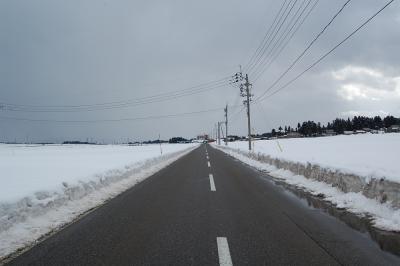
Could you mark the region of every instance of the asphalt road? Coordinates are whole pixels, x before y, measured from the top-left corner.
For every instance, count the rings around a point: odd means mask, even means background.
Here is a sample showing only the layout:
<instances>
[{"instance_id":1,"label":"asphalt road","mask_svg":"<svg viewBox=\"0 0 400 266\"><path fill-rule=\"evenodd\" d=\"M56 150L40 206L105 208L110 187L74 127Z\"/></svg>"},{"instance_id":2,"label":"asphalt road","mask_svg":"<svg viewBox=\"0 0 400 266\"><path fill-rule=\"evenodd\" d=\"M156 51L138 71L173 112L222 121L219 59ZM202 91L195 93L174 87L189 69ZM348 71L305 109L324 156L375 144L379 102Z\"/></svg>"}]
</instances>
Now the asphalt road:
<instances>
[{"instance_id":1,"label":"asphalt road","mask_svg":"<svg viewBox=\"0 0 400 266\"><path fill-rule=\"evenodd\" d=\"M320 211L308 207L294 196L272 182L265 175L246 166L221 152L209 146L202 146L172 164L51 237L32 248L9 263L11 265L231 265L312 265L400 265L400 260L396 257L380 250L377 244L364 235L350 228L340 221Z\"/></svg>"}]
</instances>

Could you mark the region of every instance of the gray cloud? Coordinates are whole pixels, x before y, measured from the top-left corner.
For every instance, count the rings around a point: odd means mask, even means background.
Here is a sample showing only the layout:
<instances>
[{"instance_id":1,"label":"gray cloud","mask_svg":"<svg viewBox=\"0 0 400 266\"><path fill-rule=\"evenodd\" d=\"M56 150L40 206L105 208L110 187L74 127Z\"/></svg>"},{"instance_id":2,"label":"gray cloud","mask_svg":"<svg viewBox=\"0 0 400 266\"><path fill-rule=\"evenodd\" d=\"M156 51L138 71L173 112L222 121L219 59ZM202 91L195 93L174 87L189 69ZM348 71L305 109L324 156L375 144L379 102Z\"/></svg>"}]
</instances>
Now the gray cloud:
<instances>
[{"instance_id":1,"label":"gray cloud","mask_svg":"<svg viewBox=\"0 0 400 266\"><path fill-rule=\"evenodd\" d=\"M237 1L98 1L92 0L78 1L44 0L38 1L14 0L0 2L0 102L40 105L90 104L131 99L186 88L232 74L237 71L239 64L245 64L261 40L280 5L275 1L256 0L249 2ZM284 91L253 108L253 124L256 132L263 132L284 124L296 125L298 121L312 119L326 122L338 116L366 113L388 113L399 116L397 79L400 75L399 60L399 3L395 2L369 25L322 63ZM113 119L179 113L221 107L221 112L156 120L77 124L17 121L1 119L0 140L61 141L67 139L84 139L91 137L103 141L156 138L160 132L165 139L174 135L192 136L211 131L215 122L223 119L222 109L225 104L238 102L238 89L228 86L211 91L169 101L121 109L79 113L36 113L1 111L0 116L66 120L87 119ZM311 15L275 63L254 85L254 95L258 95L270 85L300 52L344 2L321 0ZM292 77L330 48L386 2L353 0L306 56L286 78ZM352 75L340 80L334 74L349 69L360 68L381 73L381 77L366 75ZM233 118L231 133L244 134L246 127L243 111L238 118ZM359 86L352 93L367 91L371 97L354 97L350 101L342 92L350 84ZM229 111L234 115L239 109ZM369 92L367 86L375 89Z\"/></svg>"}]
</instances>

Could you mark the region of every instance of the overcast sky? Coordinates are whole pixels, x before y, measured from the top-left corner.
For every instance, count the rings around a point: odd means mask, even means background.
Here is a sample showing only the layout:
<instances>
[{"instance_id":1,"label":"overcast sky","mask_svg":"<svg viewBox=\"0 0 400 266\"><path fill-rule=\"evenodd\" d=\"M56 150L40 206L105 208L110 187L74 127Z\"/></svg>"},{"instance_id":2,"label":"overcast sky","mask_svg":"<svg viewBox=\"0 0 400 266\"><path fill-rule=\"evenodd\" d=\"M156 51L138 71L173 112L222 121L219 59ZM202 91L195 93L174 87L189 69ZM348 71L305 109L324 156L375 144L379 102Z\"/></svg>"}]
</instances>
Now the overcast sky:
<instances>
[{"instance_id":1,"label":"overcast sky","mask_svg":"<svg viewBox=\"0 0 400 266\"><path fill-rule=\"evenodd\" d=\"M1 0L0 5L0 103L24 105L82 105L129 100L187 88L231 75L239 70L239 64L245 65L262 40L282 4L281 1L252 0L196 1L67 0ZM310 120L326 122L335 118L359 115L400 115L400 3L396 1L368 25L316 67L290 86L268 99L252 106L252 121L255 133L264 133L285 124L295 126L299 121ZM229 85L217 89L168 101L116 109L79 112L19 112L0 109L0 141L57 141L92 138L98 141L142 140L177 136L191 137L198 134L211 132L215 122L223 120L223 108L225 104L236 105L239 101L239 90ZM282 53L262 76L254 83L253 92L256 98L286 69L343 4L345 0L320 0L310 15ZM290 79L331 48L387 2L382 0L352 0L305 56L280 84ZM221 107L220 111L193 115L151 120L86 123L39 122L9 119L16 118L47 120L99 120L144 117L201 111ZM246 134L245 112L241 112L237 117L230 116L232 134ZM230 115L238 113L241 108L229 109ZM304 1L298 0L293 12Z\"/></svg>"}]
</instances>

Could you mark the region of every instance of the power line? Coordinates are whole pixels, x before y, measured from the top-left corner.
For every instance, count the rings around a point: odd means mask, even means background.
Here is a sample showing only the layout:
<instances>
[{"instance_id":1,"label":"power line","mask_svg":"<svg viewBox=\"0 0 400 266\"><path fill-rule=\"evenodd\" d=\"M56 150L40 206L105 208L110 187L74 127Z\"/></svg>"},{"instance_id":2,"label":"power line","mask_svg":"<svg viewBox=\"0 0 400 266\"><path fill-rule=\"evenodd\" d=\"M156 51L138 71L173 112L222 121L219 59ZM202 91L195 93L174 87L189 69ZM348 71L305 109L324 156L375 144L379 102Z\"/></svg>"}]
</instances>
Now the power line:
<instances>
[{"instance_id":1,"label":"power line","mask_svg":"<svg viewBox=\"0 0 400 266\"><path fill-rule=\"evenodd\" d=\"M298 0L295 0L286 15L285 16L283 12L284 18L280 23L279 26L276 31L274 30L275 32L272 37L268 42L268 46L266 42L263 47L262 52L258 58L246 71L247 72L251 72L260 62L264 56L266 52L269 48L272 43L275 39L277 35L280 31L282 27L285 23L288 17L296 4ZM286 12L286 10L292 2L292 0L289 4L286 8L284 12ZM283 17L282 15L281 19Z\"/></svg>"},{"instance_id":2,"label":"power line","mask_svg":"<svg viewBox=\"0 0 400 266\"><path fill-rule=\"evenodd\" d=\"M394 0L390 0L392 1L387 2L384 6L375 13L364 22L352 32L348 35L331 49L322 56L303 71L294 78L269 95L260 99L259 101L261 101L271 97L280 91L284 89L294 82L307 72L318 64L323 60L330 54L339 47L345 42L349 39L367 24L372 20L380 13L391 4Z\"/></svg>"},{"instance_id":3,"label":"power line","mask_svg":"<svg viewBox=\"0 0 400 266\"><path fill-rule=\"evenodd\" d=\"M228 79L231 77L226 77L221 79L202 84L188 88L154 95L140 98L125 100L127 101L119 101L79 105L25 105L10 103L0 103L0 110L22 112L73 112L92 111L114 109L119 108L123 108L152 103L176 99L220 88L228 84Z\"/></svg>"},{"instance_id":4,"label":"power line","mask_svg":"<svg viewBox=\"0 0 400 266\"><path fill-rule=\"evenodd\" d=\"M314 38L303 51L291 64L267 89L267 90L262 93L255 101L257 101L261 98L269 91L286 75L313 45L326 30L333 22L340 13L341 13L351 0L347 0L342 6L334 15L330 20L324 27Z\"/></svg>"},{"instance_id":5,"label":"power line","mask_svg":"<svg viewBox=\"0 0 400 266\"><path fill-rule=\"evenodd\" d=\"M312 0L309 0L307 4L301 12L301 13L291 27L275 50L275 52L271 56L269 61L265 61L262 66L258 69L258 73L254 73L255 75L254 81L256 81L261 77L263 73L269 69L269 68L275 61L290 42L299 29L300 29L311 13L315 8L319 1L320 0L317 0L313 3L311 7L301 21L298 23L303 14L307 9L310 4L311 4Z\"/></svg>"},{"instance_id":6,"label":"power line","mask_svg":"<svg viewBox=\"0 0 400 266\"><path fill-rule=\"evenodd\" d=\"M184 97L205 92L220 88L225 86L228 84L217 84L216 86L208 87L198 90L181 94L172 94L166 97L156 98L148 100L142 101L144 100L139 100L135 102L128 103L117 105L99 107L72 109L40 109L18 108L11 108L5 109L9 111L26 112L70 112L95 111L104 110L117 109L137 106L166 101Z\"/></svg>"},{"instance_id":7,"label":"power line","mask_svg":"<svg viewBox=\"0 0 400 266\"><path fill-rule=\"evenodd\" d=\"M132 121L143 120L151 120L158 119L171 118L183 116L187 116L205 113L221 111L224 108L212 108L214 109L209 109L197 111L181 113L162 115L157 115L141 117L128 118L112 119L85 120L62 120L54 119L56 120L50 119L36 119L16 117L0 116L0 119L7 120L23 121L34 122L40 122L63 123L89 123L112 122ZM235 108L239 106L230 106L230 108Z\"/></svg>"},{"instance_id":8,"label":"power line","mask_svg":"<svg viewBox=\"0 0 400 266\"><path fill-rule=\"evenodd\" d=\"M272 36L283 18L292 1L293 0L287 1L285 0L281 9L278 13L278 20L275 20L269 29L266 36L264 36L268 38L264 38L262 42L260 44L258 52L251 63L250 63L243 69L246 73L247 72L251 69L254 64L257 64L257 62L262 56L262 54L265 49L270 42ZM283 10L282 12L282 8L283 6Z\"/></svg>"},{"instance_id":9,"label":"power line","mask_svg":"<svg viewBox=\"0 0 400 266\"><path fill-rule=\"evenodd\" d=\"M297 9L297 10L290 20L286 25L285 29L283 31L274 43L270 50L269 51L259 63L259 64L253 71L252 75L256 73L261 69L262 69L265 63L266 62L267 62L271 55L275 50L277 46L281 45L282 42L287 36L293 28L294 26L298 21L300 17L304 12L304 11L308 6L307 4L305 8L304 7L302 12L301 13L300 11L305 3L307 0L303 0ZM309 4L310 4L311 0L308 0L308 5ZM299 11L300 15L298 17ZM292 25L292 27L289 26Z\"/></svg>"},{"instance_id":10,"label":"power line","mask_svg":"<svg viewBox=\"0 0 400 266\"><path fill-rule=\"evenodd\" d=\"M246 69L244 70L247 72L251 72L252 70L259 62L263 57L265 53L268 49L275 38L277 33L278 33L285 22L287 18L294 6L294 4L298 1L294 2L292 1L294 0L290 0L279 18L279 19L275 25L267 41L263 44L262 48L255 61ZM289 10L290 11L286 13L291 3L294 3Z\"/></svg>"},{"instance_id":11,"label":"power line","mask_svg":"<svg viewBox=\"0 0 400 266\"><path fill-rule=\"evenodd\" d=\"M258 57L259 53L263 46L263 45L267 38L269 38L270 33L273 26L280 15L282 10L286 4L287 0L285 0L282 4L272 23L268 29L262 40L260 44L255 51L248 62L244 67L244 70L246 70L255 58Z\"/></svg>"},{"instance_id":12,"label":"power line","mask_svg":"<svg viewBox=\"0 0 400 266\"><path fill-rule=\"evenodd\" d=\"M258 71L259 69L270 56L271 54L274 50L277 44L279 44L284 36L287 35L287 32L290 26L300 11L304 4L307 0L302 0L302 1L297 9L297 10L286 25L283 31L274 43L271 49L269 49L269 52L261 59L260 60L258 66L257 66L253 69L252 73L248 73L252 75ZM308 0L309 2L312 0Z\"/></svg>"},{"instance_id":13,"label":"power line","mask_svg":"<svg viewBox=\"0 0 400 266\"><path fill-rule=\"evenodd\" d=\"M107 102L91 104L75 105L26 105L7 103L0 103L1 104L6 104L14 106L38 107L58 108L59 107L86 107L99 106L112 104L116 104L123 103L131 101L135 101L139 99L145 99L166 95L168 95L172 93L184 92L185 91L195 89L201 87L212 85L214 83L218 83L218 82L227 80L231 77L229 76L225 77L217 80L204 83L187 88L159 94L155 94L155 95L132 99L128 100L120 101Z\"/></svg>"}]
</instances>

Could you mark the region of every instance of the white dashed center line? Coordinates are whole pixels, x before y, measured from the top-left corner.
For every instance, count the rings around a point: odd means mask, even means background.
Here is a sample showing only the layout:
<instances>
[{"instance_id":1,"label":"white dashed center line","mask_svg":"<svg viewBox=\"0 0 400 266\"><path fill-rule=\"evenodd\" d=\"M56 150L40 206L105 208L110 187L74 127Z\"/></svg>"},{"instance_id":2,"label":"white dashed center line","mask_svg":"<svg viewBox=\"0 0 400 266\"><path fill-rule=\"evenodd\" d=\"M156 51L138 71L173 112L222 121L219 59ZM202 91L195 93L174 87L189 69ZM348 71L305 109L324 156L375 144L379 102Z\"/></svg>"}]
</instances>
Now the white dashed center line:
<instances>
[{"instance_id":1,"label":"white dashed center line","mask_svg":"<svg viewBox=\"0 0 400 266\"><path fill-rule=\"evenodd\" d=\"M210 187L211 191L216 191L216 189L213 176L212 174L209 174L210 183Z\"/></svg>"},{"instance_id":2,"label":"white dashed center line","mask_svg":"<svg viewBox=\"0 0 400 266\"><path fill-rule=\"evenodd\" d=\"M232 261L230 253L229 248L228 242L226 237L217 237L217 242L219 261L219 265L222 266L233 266ZM212 191L216 191L216 188L214 180L213 174L209 174L210 186L210 190ZM207 149L206 150L206 154L207 164L210 169L211 166Z\"/></svg>"},{"instance_id":3,"label":"white dashed center line","mask_svg":"<svg viewBox=\"0 0 400 266\"><path fill-rule=\"evenodd\" d=\"M230 254L228 242L226 237L217 237L217 241L219 260L219 264L222 266L233 266Z\"/></svg>"}]
</instances>

